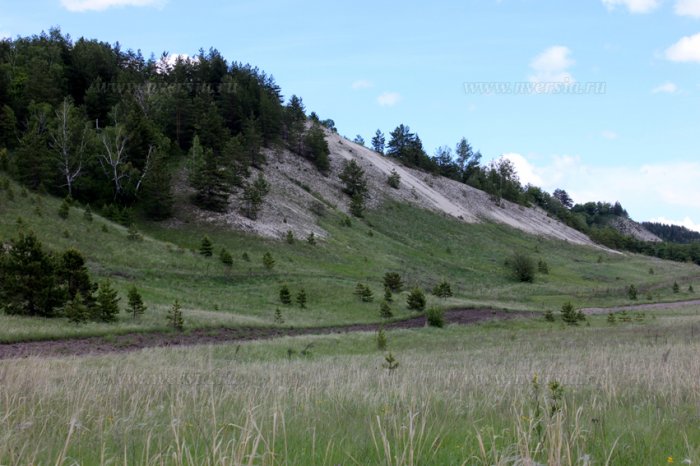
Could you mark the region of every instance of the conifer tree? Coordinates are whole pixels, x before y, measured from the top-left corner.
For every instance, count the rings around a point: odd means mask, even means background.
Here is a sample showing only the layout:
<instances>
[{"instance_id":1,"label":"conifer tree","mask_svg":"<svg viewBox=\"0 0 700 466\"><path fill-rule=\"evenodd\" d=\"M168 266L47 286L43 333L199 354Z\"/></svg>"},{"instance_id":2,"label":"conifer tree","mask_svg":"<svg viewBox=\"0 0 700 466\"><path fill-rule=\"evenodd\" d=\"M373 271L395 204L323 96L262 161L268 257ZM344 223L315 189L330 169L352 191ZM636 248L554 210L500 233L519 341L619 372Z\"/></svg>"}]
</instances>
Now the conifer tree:
<instances>
[{"instance_id":1,"label":"conifer tree","mask_svg":"<svg viewBox=\"0 0 700 466\"><path fill-rule=\"evenodd\" d=\"M426 299L424 294L422 290L418 288L414 288L407 297L407 301L408 309L417 311L421 312L424 311L426 304Z\"/></svg>"},{"instance_id":2,"label":"conifer tree","mask_svg":"<svg viewBox=\"0 0 700 466\"><path fill-rule=\"evenodd\" d=\"M90 316L90 309L84 303L83 297L79 292L64 305L63 314L70 322L79 325L87 322Z\"/></svg>"},{"instance_id":3,"label":"conifer tree","mask_svg":"<svg viewBox=\"0 0 700 466\"><path fill-rule=\"evenodd\" d=\"M108 323L116 321L119 310L118 303L120 299L118 296L117 291L113 289L111 284L108 280L101 283L98 290L96 307L93 315L95 320Z\"/></svg>"},{"instance_id":4,"label":"conifer tree","mask_svg":"<svg viewBox=\"0 0 700 466\"><path fill-rule=\"evenodd\" d=\"M212 257L213 255L213 247L212 243L208 237L209 236L204 236L201 241L200 245L199 252L202 256L208 257Z\"/></svg>"},{"instance_id":5,"label":"conifer tree","mask_svg":"<svg viewBox=\"0 0 700 466\"><path fill-rule=\"evenodd\" d=\"M175 301L169 310L166 317L168 322L170 326L179 331L184 331L184 319L182 310L179 301L175 299Z\"/></svg>"},{"instance_id":6,"label":"conifer tree","mask_svg":"<svg viewBox=\"0 0 700 466\"><path fill-rule=\"evenodd\" d=\"M289 288L287 285L283 285L280 290L279 295L280 302L285 305L291 305L292 303L291 293Z\"/></svg>"},{"instance_id":7,"label":"conifer tree","mask_svg":"<svg viewBox=\"0 0 700 466\"><path fill-rule=\"evenodd\" d=\"M267 270L271 270L274 268L275 262L275 261L270 252L266 252L263 257L262 262L263 260L263 265Z\"/></svg>"},{"instance_id":8,"label":"conifer tree","mask_svg":"<svg viewBox=\"0 0 700 466\"><path fill-rule=\"evenodd\" d=\"M304 309L306 306L307 300L307 296L305 290L302 288L298 293L296 297L296 301L300 308Z\"/></svg>"},{"instance_id":9,"label":"conifer tree","mask_svg":"<svg viewBox=\"0 0 700 466\"><path fill-rule=\"evenodd\" d=\"M128 295L128 307L129 311L132 315L132 318L135 319L143 315L147 308L144 304L141 296L136 287L132 286L129 290Z\"/></svg>"},{"instance_id":10,"label":"conifer tree","mask_svg":"<svg viewBox=\"0 0 700 466\"><path fill-rule=\"evenodd\" d=\"M378 129L375 134L371 141L373 150L378 153L382 155L384 154L385 142L385 137L383 133Z\"/></svg>"},{"instance_id":11,"label":"conifer tree","mask_svg":"<svg viewBox=\"0 0 700 466\"><path fill-rule=\"evenodd\" d=\"M231 254L224 248L222 248L219 255L221 262L227 267L232 267L233 263L233 258Z\"/></svg>"}]
</instances>

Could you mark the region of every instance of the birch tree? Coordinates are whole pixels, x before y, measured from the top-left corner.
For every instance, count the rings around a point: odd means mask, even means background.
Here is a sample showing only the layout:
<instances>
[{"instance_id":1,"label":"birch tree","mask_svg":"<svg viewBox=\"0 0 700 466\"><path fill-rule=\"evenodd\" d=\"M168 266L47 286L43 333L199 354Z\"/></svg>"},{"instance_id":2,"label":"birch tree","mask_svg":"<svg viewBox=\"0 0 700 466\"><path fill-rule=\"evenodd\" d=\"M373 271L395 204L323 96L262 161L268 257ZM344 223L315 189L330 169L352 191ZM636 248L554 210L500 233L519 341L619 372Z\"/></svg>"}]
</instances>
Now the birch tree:
<instances>
[{"instance_id":1,"label":"birch tree","mask_svg":"<svg viewBox=\"0 0 700 466\"><path fill-rule=\"evenodd\" d=\"M79 114L77 109L67 97L55 112L56 116L55 123L51 131L51 144L60 174L64 181L63 187L67 187L68 195L72 197L74 183L81 174L86 155L90 133L88 126Z\"/></svg>"}]
</instances>

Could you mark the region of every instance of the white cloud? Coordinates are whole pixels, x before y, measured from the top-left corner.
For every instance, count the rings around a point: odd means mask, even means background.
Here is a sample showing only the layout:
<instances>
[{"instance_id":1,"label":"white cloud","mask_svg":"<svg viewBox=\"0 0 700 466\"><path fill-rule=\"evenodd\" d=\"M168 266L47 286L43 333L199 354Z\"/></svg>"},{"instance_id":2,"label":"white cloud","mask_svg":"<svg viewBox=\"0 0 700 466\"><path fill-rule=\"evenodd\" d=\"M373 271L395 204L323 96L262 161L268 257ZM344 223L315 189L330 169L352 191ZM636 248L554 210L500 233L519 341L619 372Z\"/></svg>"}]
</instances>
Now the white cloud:
<instances>
[{"instance_id":1,"label":"white cloud","mask_svg":"<svg viewBox=\"0 0 700 466\"><path fill-rule=\"evenodd\" d=\"M401 95L396 92L385 92L377 97L377 101L381 107L392 107L398 104L402 99Z\"/></svg>"},{"instance_id":2,"label":"white cloud","mask_svg":"<svg viewBox=\"0 0 700 466\"><path fill-rule=\"evenodd\" d=\"M357 90L368 89L373 87L373 83L371 81L367 80L357 80L352 83L351 87L353 90Z\"/></svg>"},{"instance_id":3,"label":"white cloud","mask_svg":"<svg viewBox=\"0 0 700 466\"><path fill-rule=\"evenodd\" d=\"M665 224L669 225L673 225L682 226L691 230L700 232L700 224L694 222L691 218L686 216L683 220L672 220L663 216L650 219L649 222L653 222Z\"/></svg>"},{"instance_id":4,"label":"white cloud","mask_svg":"<svg viewBox=\"0 0 700 466\"><path fill-rule=\"evenodd\" d=\"M676 14L680 16L688 16L696 18L700 18L700 0L678 0L675 5L674 9Z\"/></svg>"},{"instance_id":5,"label":"white cloud","mask_svg":"<svg viewBox=\"0 0 700 466\"><path fill-rule=\"evenodd\" d=\"M678 86L674 83L670 82L666 82L652 89L652 93L655 94L661 93L670 94L674 94L678 92L679 90Z\"/></svg>"},{"instance_id":6,"label":"white cloud","mask_svg":"<svg viewBox=\"0 0 700 466\"><path fill-rule=\"evenodd\" d=\"M601 136L605 139L610 140L615 140L619 138L619 136L616 132L609 130L605 130L601 132Z\"/></svg>"},{"instance_id":7,"label":"white cloud","mask_svg":"<svg viewBox=\"0 0 700 466\"><path fill-rule=\"evenodd\" d=\"M573 76L569 73L568 69L576 63L570 56L572 51L567 47L563 46L552 46L534 58L530 65L534 73L529 79L532 83L549 82L575 82Z\"/></svg>"},{"instance_id":8,"label":"white cloud","mask_svg":"<svg viewBox=\"0 0 700 466\"><path fill-rule=\"evenodd\" d=\"M523 185L531 184L535 186L543 186L543 179L535 173L536 169L525 157L517 153L505 153L500 158L504 158L512 162L516 170L521 183Z\"/></svg>"},{"instance_id":9,"label":"white cloud","mask_svg":"<svg viewBox=\"0 0 700 466\"><path fill-rule=\"evenodd\" d=\"M610 10L614 9L618 6L622 6L627 8L629 12L637 14L640 13L649 13L658 7L662 1L658 0L602 0L603 4Z\"/></svg>"},{"instance_id":10,"label":"white cloud","mask_svg":"<svg viewBox=\"0 0 700 466\"><path fill-rule=\"evenodd\" d=\"M102 11L114 7L136 6L139 7L149 6L162 7L167 0L61 0L62 6L68 10L74 12L97 11Z\"/></svg>"},{"instance_id":11,"label":"white cloud","mask_svg":"<svg viewBox=\"0 0 700 466\"><path fill-rule=\"evenodd\" d=\"M665 51L665 56L668 60L676 62L695 62L700 63L700 33L693 35L684 37Z\"/></svg>"}]
</instances>

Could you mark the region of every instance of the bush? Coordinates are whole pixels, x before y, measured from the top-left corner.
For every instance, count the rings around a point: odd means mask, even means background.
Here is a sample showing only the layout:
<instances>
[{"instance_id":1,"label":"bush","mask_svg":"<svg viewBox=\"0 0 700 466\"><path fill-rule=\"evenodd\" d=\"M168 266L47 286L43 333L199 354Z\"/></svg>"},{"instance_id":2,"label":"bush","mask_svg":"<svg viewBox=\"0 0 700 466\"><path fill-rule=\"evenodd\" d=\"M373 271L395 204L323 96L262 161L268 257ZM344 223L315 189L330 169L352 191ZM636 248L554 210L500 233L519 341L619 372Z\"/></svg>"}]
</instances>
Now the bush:
<instances>
[{"instance_id":1,"label":"bush","mask_svg":"<svg viewBox=\"0 0 700 466\"><path fill-rule=\"evenodd\" d=\"M179 331L184 331L184 322L183 313L180 305L178 300L176 300L171 307L168 312L166 317L168 322L170 326Z\"/></svg>"},{"instance_id":2,"label":"bush","mask_svg":"<svg viewBox=\"0 0 700 466\"><path fill-rule=\"evenodd\" d=\"M380 328L377 333L376 339L377 345L377 349L381 351L385 350L387 346L387 338L385 332L383 328Z\"/></svg>"},{"instance_id":3,"label":"bush","mask_svg":"<svg viewBox=\"0 0 700 466\"><path fill-rule=\"evenodd\" d=\"M638 291L635 285L631 284L628 288L628 296L630 300L637 300Z\"/></svg>"},{"instance_id":4,"label":"bush","mask_svg":"<svg viewBox=\"0 0 700 466\"><path fill-rule=\"evenodd\" d=\"M128 229L127 238L131 241L138 241L142 240L142 236L141 235L138 231L135 225L133 223L129 225Z\"/></svg>"},{"instance_id":5,"label":"bush","mask_svg":"<svg viewBox=\"0 0 700 466\"><path fill-rule=\"evenodd\" d=\"M285 305L291 305L292 303L291 293L288 286L287 285L283 285L280 290L279 295L280 302Z\"/></svg>"},{"instance_id":6,"label":"bush","mask_svg":"<svg viewBox=\"0 0 700 466\"><path fill-rule=\"evenodd\" d=\"M410 293L407 299L407 304L409 309L419 311L421 312L425 310L426 303L426 299L424 294L422 290L418 288L414 288Z\"/></svg>"},{"instance_id":7,"label":"bush","mask_svg":"<svg viewBox=\"0 0 700 466\"><path fill-rule=\"evenodd\" d=\"M64 200L60 206L58 212L59 217L65 220L69 217L70 209L70 205L68 201L64 199Z\"/></svg>"},{"instance_id":8,"label":"bush","mask_svg":"<svg viewBox=\"0 0 700 466\"><path fill-rule=\"evenodd\" d=\"M538 265L538 272L542 274L549 274L549 268L547 262L546 262L543 260L539 260Z\"/></svg>"},{"instance_id":9,"label":"bush","mask_svg":"<svg viewBox=\"0 0 700 466\"><path fill-rule=\"evenodd\" d=\"M386 288L393 292L398 293L402 291L404 285L402 279L401 274L393 272L389 272L384 275L383 283L385 288Z\"/></svg>"},{"instance_id":10,"label":"bush","mask_svg":"<svg viewBox=\"0 0 700 466\"><path fill-rule=\"evenodd\" d=\"M275 262L275 261L270 252L266 252L263 257L262 262L263 262L263 266L268 270L272 270L274 268Z\"/></svg>"},{"instance_id":11,"label":"bush","mask_svg":"<svg viewBox=\"0 0 700 466\"><path fill-rule=\"evenodd\" d=\"M453 296L452 290L451 289L451 285L447 281L443 281L435 286L432 292L434 295L440 298L446 299Z\"/></svg>"},{"instance_id":12,"label":"bush","mask_svg":"<svg viewBox=\"0 0 700 466\"><path fill-rule=\"evenodd\" d=\"M553 312L551 310L547 310L544 315L545 320L549 322L553 322L555 321L555 317Z\"/></svg>"},{"instance_id":13,"label":"bush","mask_svg":"<svg viewBox=\"0 0 700 466\"><path fill-rule=\"evenodd\" d=\"M295 240L293 232L290 230L288 230L286 234L286 242L291 245L292 244L294 244Z\"/></svg>"},{"instance_id":14,"label":"bush","mask_svg":"<svg viewBox=\"0 0 700 466\"><path fill-rule=\"evenodd\" d=\"M233 258L232 256L226 249L222 248L220 252L219 257L221 261L224 265L228 267L232 267L233 263Z\"/></svg>"},{"instance_id":15,"label":"bush","mask_svg":"<svg viewBox=\"0 0 700 466\"><path fill-rule=\"evenodd\" d=\"M576 312L571 302L566 302L562 307L561 313L562 315L562 320L569 325L578 325L579 321L585 321L585 315L580 311Z\"/></svg>"},{"instance_id":16,"label":"bush","mask_svg":"<svg viewBox=\"0 0 700 466\"><path fill-rule=\"evenodd\" d=\"M87 322L90 316L90 310L87 305L84 304L84 300L81 294L77 293L74 298L67 302L63 308L63 312L66 318L72 323L79 325Z\"/></svg>"},{"instance_id":17,"label":"bush","mask_svg":"<svg viewBox=\"0 0 700 466\"><path fill-rule=\"evenodd\" d=\"M390 305L386 300L383 300L380 304L380 316L385 319L389 319L394 316L393 315Z\"/></svg>"},{"instance_id":18,"label":"bush","mask_svg":"<svg viewBox=\"0 0 700 466\"><path fill-rule=\"evenodd\" d=\"M357 283L354 294L359 297L362 302L373 302L373 293L369 287L361 283Z\"/></svg>"},{"instance_id":19,"label":"bush","mask_svg":"<svg viewBox=\"0 0 700 466\"><path fill-rule=\"evenodd\" d=\"M672 290L673 290L673 293L679 293L680 289L679 284L676 282L674 282Z\"/></svg>"},{"instance_id":20,"label":"bush","mask_svg":"<svg viewBox=\"0 0 700 466\"><path fill-rule=\"evenodd\" d=\"M397 173L395 169L392 169L391 173L388 177L387 182L389 186L395 189L399 189L400 187L401 176Z\"/></svg>"},{"instance_id":21,"label":"bush","mask_svg":"<svg viewBox=\"0 0 700 466\"><path fill-rule=\"evenodd\" d=\"M300 308L304 309L306 306L307 300L307 296L305 290L302 288L298 293L296 297L296 301Z\"/></svg>"},{"instance_id":22,"label":"bush","mask_svg":"<svg viewBox=\"0 0 700 466\"><path fill-rule=\"evenodd\" d=\"M307 240L308 244L313 245L317 244L316 243L316 238L314 232L312 232L307 236Z\"/></svg>"},{"instance_id":23,"label":"bush","mask_svg":"<svg viewBox=\"0 0 700 466\"><path fill-rule=\"evenodd\" d=\"M506 264L515 279L521 282L533 283L535 276L535 265L533 259L530 257L520 253L515 253L511 258L506 261Z\"/></svg>"},{"instance_id":24,"label":"bush","mask_svg":"<svg viewBox=\"0 0 700 466\"><path fill-rule=\"evenodd\" d=\"M436 307L432 307L428 309L426 316L427 324L432 327L443 328L445 324L444 317L444 312L442 308Z\"/></svg>"},{"instance_id":25,"label":"bush","mask_svg":"<svg viewBox=\"0 0 700 466\"><path fill-rule=\"evenodd\" d=\"M204 237L203 237L200 244L199 253L204 256L207 257L212 257L213 255L213 247L212 243L209 238L206 236Z\"/></svg>"}]
</instances>

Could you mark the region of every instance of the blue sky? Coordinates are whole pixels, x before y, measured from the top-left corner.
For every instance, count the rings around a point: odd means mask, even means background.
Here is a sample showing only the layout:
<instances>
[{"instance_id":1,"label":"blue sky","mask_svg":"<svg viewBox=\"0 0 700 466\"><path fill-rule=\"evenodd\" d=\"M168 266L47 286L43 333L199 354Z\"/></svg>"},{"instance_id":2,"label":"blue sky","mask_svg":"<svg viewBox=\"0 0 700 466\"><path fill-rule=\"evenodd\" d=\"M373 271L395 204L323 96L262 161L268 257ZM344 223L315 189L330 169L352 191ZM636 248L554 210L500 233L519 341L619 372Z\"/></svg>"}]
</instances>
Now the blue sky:
<instances>
[{"instance_id":1,"label":"blue sky","mask_svg":"<svg viewBox=\"0 0 700 466\"><path fill-rule=\"evenodd\" d=\"M58 25L65 33L119 43L126 48L141 49L144 54L195 54L199 48L217 47L227 59L252 63L274 75L286 95L300 94L309 109L335 120L340 133L352 137L359 133L368 140L378 127L387 133L402 122L418 133L431 154L440 144L453 146L463 135L490 160L504 154L516 163L523 181L531 181L551 191L561 186L578 202L593 200L620 201L635 219L672 221L700 229L700 0L450 0L387 2L343 2L288 0L218 2L209 0L0 0L0 36L31 35ZM538 92L523 94L466 92L465 83L567 83L585 90L586 83L602 83L604 91L573 94Z\"/></svg>"}]
</instances>

